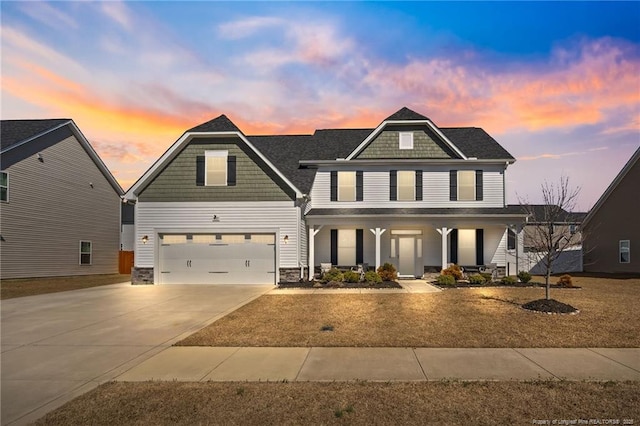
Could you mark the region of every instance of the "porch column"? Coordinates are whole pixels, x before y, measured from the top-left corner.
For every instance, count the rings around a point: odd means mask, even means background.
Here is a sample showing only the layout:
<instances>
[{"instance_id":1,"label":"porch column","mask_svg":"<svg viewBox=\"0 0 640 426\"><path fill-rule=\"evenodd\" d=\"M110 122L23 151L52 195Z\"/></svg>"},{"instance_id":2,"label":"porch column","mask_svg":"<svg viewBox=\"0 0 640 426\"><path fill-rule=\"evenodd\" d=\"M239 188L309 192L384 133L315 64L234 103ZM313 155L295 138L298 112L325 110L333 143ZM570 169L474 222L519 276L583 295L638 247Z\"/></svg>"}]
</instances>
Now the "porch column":
<instances>
[{"instance_id":1,"label":"porch column","mask_svg":"<svg viewBox=\"0 0 640 426\"><path fill-rule=\"evenodd\" d=\"M314 276L315 252L315 235L321 230L323 226L321 224L317 229L313 226L309 226L308 247L308 279L309 281L313 280Z\"/></svg>"},{"instance_id":2,"label":"porch column","mask_svg":"<svg viewBox=\"0 0 640 426\"><path fill-rule=\"evenodd\" d=\"M447 268L447 237L449 234L453 229L448 229L447 227L443 227L441 228L437 228L436 231L442 235L442 268L443 270Z\"/></svg>"},{"instance_id":3,"label":"porch column","mask_svg":"<svg viewBox=\"0 0 640 426\"><path fill-rule=\"evenodd\" d=\"M376 228L374 229L370 229L370 233L371 232L375 235L376 241L375 250L376 256L375 254L376 267L375 265L376 271L381 265L380 266L381 260L380 262L381 255L380 238L382 234L386 231L386 229Z\"/></svg>"}]
</instances>

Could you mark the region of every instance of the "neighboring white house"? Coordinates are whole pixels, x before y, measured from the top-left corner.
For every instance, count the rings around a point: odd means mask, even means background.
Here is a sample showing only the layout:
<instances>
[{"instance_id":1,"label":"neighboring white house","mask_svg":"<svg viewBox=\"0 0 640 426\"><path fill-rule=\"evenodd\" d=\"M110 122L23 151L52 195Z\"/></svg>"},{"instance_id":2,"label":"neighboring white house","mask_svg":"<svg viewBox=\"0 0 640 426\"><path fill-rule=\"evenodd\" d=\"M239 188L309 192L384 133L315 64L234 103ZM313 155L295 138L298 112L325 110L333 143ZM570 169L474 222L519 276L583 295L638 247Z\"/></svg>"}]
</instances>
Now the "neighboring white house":
<instances>
[{"instance_id":1,"label":"neighboring white house","mask_svg":"<svg viewBox=\"0 0 640 426\"><path fill-rule=\"evenodd\" d=\"M246 136L224 115L187 131L124 195L129 202L135 202L135 264L132 282L179 283L274 283L310 277L322 262L347 267L365 263L374 268L386 262L393 263L404 277L421 277L425 271L438 271L450 262L472 267L494 264L504 272L516 274L516 247L522 247L521 241L508 248L508 228L521 228L527 216L517 207L505 205L505 172L516 160L481 128L439 128L428 118L404 107L373 129L340 129L318 130L312 135L280 136Z\"/></svg>"},{"instance_id":2,"label":"neighboring white house","mask_svg":"<svg viewBox=\"0 0 640 426\"><path fill-rule=\"evenodd\" d=\"M1 279L16 278L118 273L120 210L122 189L73 121L68 119L50 120L3 120L0 124L1 136L0 169L0 274Z\"/></svg>"}]
</instances>

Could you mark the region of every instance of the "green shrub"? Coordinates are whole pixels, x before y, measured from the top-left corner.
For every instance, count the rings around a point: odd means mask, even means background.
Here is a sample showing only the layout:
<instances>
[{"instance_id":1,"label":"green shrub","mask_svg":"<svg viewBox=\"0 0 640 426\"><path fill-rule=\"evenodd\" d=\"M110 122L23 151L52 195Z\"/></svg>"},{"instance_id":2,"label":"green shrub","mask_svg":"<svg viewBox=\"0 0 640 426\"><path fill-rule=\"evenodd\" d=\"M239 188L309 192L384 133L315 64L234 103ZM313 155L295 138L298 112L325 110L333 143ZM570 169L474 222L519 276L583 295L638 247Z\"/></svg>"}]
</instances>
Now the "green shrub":
<instances>
[{"instance_id":1,"label":"green shrub","mask_svg":"<svg viewBox=\"0 0 640 426\"><path fill-rule=\"evenodd\" d=\"M368 283L378 283L382 282L382 279L379 274L374 271L369 271L365 273L364 277L364 281Z\"/></svg>"},{"instance_id":2,"label":"green shrub","mask_svg":"<svg viewBox=\"0 0 640 426\"><path fill-rule=\"evenodd\" d=\"M440 285L452 286L456 284L455 278L451 275L441 275L437 277L437 284Z\"/></svg>"},{"instance_id":3,"label":"green shrub","mask_svg":"<svg viewBox=\"0 0 640 426\"><path fill-rule=\"evenodd\" d=\"M513 285L517 283L517 278L514 276L506 276L502 278L501 283L507 285Z\"/></svg>"},{"instance_id":4,"label":"green shrub","mask_svg":"<svg viewBox=\"0 0 640 426\"><path fill-rule=\"evenodd\" d=\"M354 271L346 271L343 275L343 280L348 283L358 283L360 280L360 274Z\"/></svg>"},{"instance_id":5,"label":"green shrub","mask_svg":"<svg viewBox=\"0 0 640 426\"><path fill-rule=\"evenodd\" d=\"M492 282L493 280L493 275L492 273L485 272L480 274L485 280L485 282Z\"/></svg>"},{"instance_id":6,"label":"green shrub","mask_svg":"<svg viewBox=\"0 0 640 426\"><path fill-rule=\"evenodd\" d=\"M563 287L573 287L572 277L568 274L563 274L565 275L560 276L557 284Z\"/></svg>"},{"instance_id":7,"label":"green shrub","mask_svg":"<svg viewBox=\"0 0 640 426\"><path fill-rule=\"evenodd\" d=\"M380 277L383 281L396 281L397 279L397 271L393 264L387 263L385 263L385 264L379 267L377 271Z\"/></svg>"},{"instance_id":8,"label":"green shrub","mask_svg":"<svg viewBox=\"0 0 640 426\"><path fill-rule=\"evenodd\" d=\"M469 276L469 282L472 284L484 284L486 280L481 274L476 274Z\"/></svg>"},{"instance_id":9,"label":"green shrub","mask_svg":"<svg viewBox=\"0 0 640 426\"><path fill-rule=\"evenodd\" d=\"M532 275L529 272L525 271L520 271L517 275L517 276L520 280L523 283L527 283L532 279Z\"/></svg>"},{"instance_id":10,"label":"green shrub","mask_svg":"<svg viewBox=\"0 0 640 426\"><path fill-rule=\"evenodd\" d=\"M335 281L341 282L344 278L342 272L340 272L337 268L333 268L328 271L322 276L322 281L326 283L328 282Z\"/></svg>"},{"instance_id":11,"label":"green shrub","mask_svg":"<svg viewBox=\"0 0 640 426\"><path fill-rule=\"evenodd\" d=\"M455 265L457 264L452 264L452 265L442 271L442 275L449 275L453 277L455 281L461 280L463 277L463 273L460 267L461 266Z\"/></svg>"}]
</instances>

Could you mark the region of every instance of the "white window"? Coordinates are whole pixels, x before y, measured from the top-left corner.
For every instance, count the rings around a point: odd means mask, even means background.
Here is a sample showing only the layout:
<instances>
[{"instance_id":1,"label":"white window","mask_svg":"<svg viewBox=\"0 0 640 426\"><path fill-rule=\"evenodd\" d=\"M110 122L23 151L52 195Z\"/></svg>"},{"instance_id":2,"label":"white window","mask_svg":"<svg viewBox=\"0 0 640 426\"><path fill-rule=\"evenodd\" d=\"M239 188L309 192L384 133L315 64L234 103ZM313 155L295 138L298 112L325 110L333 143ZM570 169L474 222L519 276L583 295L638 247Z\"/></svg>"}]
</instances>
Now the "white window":
<instances>
[{"instance_id":1,"label":"white window","mask_svg":"<svg viewBox=\"0 0 640 426\"><path fill-rule=\"evenodd\" d=\"M620 240L619 243L619 262L622 263L630 263L630 240Z\"/></svg>"},{"instance_id":2,"label":"white window","mask_svg":"<svg viewBox=\"0 0 640 426\"><path fill-rule=\"evenodd\" d=\"M475 190L475 171L471 170L469 171L458 171L457 175L458 187L458 195L457 200L462 201L475 201L476 197Z\"/></svg>"},{"instance_id":3,"label":"white window","mask_svg":"<svg viewBox=\"0 0 640 426\"><path fill-rule=\"evenodd\" d=\"M338 201L356 201L356 171L338 171Z\"/></svg>"},{"instance_id":4,"label":"white window","mask_svg":"<svg viewBox=\"0 0 640 426\"><path fill-rule=\"evenodd\" d=\"M338 229L338 265L355 265L356 261L356 229Z\"/></svg>"},{"instance_id":5,"label":"white window","mask_svg":"<svg viewBox=\"0 0 640 426\"><path fill-rule=\"evenodd\" d=\"M205 186L223 186L227 185L227 163L228 151L205 151L206 164L205 167Z\"/></svg>"},{"instance_id":6,"label":"white window","mask_svg":"<svg viewBox=\"0 0 640 426\"><path fill-rule=\"evenodd\" d=\"M187 236L183 234L184 235L164 235L162 238L162 243L165 244L186 244L187 242Z\"/></svg>"},{"instance_id":7,"label":"white window","mask_svg":"<svg viewBox=\"0 0 640 426\"><path fill-rule=\"evenodd\" d=\"M397 171L397 201L415 201L415 171Z\"/></svg>"},{"instance_id":8,"label":"white window","mask_svg":"<svg viewBox=\"0 0 640 426\"><path fill-rule=\"evenodd\" d=\"M396 250L397 242L397 238L391 238L390 243L390 256L391 258L395 258L396 256Z\"/></svg>"},{"instance_id":9,"label":"white window","mask_svg":"<svg viewBox=\"0 0 640 426\"><path fill-rule=\"evenodd\" d=\"M7 172L0 172L0 201L8 202L8 176Z\"/></svg>"},{"instance_id":10,"label":"white window","mask_svg":"<svg viewBox=\"0 0 640 426\"><path fill-rule=\"evenodd\" d=\"M412 150L413 148L413 132L400 132L399 135L399 149L402 150Z\"/></svg>"},{"instance_id":11,"label":"white window","mask_svg":"<svg viewBox=\"0 0 640 426\"><path fill-rule=\"evenodd\" d=\"M215 235L211 234L198 234L192 236L192 243L195 244L214 244L216 240L216 239Z\"/></svg>"},{"instance_id":12,"label":"white window","mask_svg":"<svg viewBox=\"0 0 640 426\"><path fill-rule=\"evenodd\" d=\"M476 265L476 229L458 229L458 263L461 265Z\"/></svg>"},{"instance_id":13,"label":"white window","mask_svg":"<svg viewBox=\"0 0 640 426\"><path fill-rule=\"evenodd\" d=\"M92 245L91 241L80 241L80 253L79 257L80 265L91 265L92 259Z\"/></svg>"}]
</instances>

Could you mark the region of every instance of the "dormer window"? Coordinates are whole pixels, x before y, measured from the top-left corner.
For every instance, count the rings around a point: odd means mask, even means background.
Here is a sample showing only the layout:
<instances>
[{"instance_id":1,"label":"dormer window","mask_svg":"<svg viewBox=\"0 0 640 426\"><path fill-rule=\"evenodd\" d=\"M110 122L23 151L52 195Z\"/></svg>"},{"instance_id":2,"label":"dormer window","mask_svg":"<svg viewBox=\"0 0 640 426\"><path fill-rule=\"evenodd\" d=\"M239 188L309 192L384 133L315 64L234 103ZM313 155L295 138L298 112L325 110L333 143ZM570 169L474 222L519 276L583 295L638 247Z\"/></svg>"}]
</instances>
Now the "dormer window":
<instances>
[{"instance_id":1,"label":"dormer window","mask_svg":"<svg viewBox=\"0 0 640 426\"><path fill-rule=\"evenodd\" d=\"M399 132L399 149L402 150L412 150L413 148L413 132Z\"/></svg>"}]
</instances>

